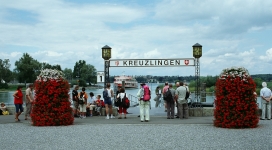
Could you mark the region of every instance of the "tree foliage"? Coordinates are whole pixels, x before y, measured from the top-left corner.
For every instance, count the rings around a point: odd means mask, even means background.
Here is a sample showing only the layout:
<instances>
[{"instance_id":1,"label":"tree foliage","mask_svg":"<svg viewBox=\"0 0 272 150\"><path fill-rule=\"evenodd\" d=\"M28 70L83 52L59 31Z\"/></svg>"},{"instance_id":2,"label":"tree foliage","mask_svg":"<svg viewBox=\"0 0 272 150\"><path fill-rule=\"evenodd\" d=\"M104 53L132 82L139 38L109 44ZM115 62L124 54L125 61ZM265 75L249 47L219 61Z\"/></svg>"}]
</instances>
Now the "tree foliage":
<instances>
[{"instance_id":1,"label":"tree foliage","mask_svg":"<svg viewBox=\"0 0 272 150\"><path fill-rule=\"evenodd\" d=\"M62 71L61 68L61 66L57 64L58 65L51 65L47 63L43 62L42 64L41 62L41 69L53 69L57 70Z\"/></svg>"},{"instance_id":2,"label":"tree foliage","mask_svg":"<svg viewBox=\"0 0 272 150\"><path fill-rule=\"evenodd\" d=\"M35 80L38 75L39 75L41 66L39 62L38 61L33 59L28 53L24 53L22 57L17 61L15 63L16 68L14 70L17 75L17 80L22 83L34 83Z\"/></svg>"},{"instance_id":3,"label":"tree foliage","mask_svg":"<svg viewBox=\"0 0 272 150\"><path fill-rule=\"evenodd\" d=\"M12 73L9 69L11 64L9 63L9 59L3 59L5 60L0 59L0 83L7 83L11 81L12 79Z\"/></svg>"},{"instance_id":4,"label":"tree foliage","mask_svg":"<svg viewBox=\"0 0 272 150\"><path fill-rule=\"evenodd\" d=\"M73 76L73 72L72 69L65 68L63 71L64 74L66 79L68 80L72 80Z\"/></svg>"},{"instance_id":5,"label":"tree foliage","mask_svg":"<svg viewBox=\"0 0 272 150\"><path fill-rule=\"evenodd\" d=\"M96 76L97 72L94 66L89 64L86 64L86 61L82 60L79 60L79 61L75 63L73 74L73 77L78 79L79 85L82 86L86 86L86 81L90 86L93 83L97 83Z\"/></svg>"}]
</instances>

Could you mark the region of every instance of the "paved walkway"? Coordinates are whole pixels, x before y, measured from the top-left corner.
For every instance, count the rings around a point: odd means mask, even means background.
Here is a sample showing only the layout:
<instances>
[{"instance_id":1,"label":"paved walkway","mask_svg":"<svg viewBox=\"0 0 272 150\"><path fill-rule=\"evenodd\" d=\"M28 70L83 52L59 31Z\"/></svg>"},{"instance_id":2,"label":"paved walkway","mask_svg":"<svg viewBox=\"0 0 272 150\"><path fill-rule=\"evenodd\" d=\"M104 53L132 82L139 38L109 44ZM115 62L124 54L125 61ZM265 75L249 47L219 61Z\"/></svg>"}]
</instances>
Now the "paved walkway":
<instances>
[{"instance_id":1,"label":"paved walkway","mask_svg":"<svg viewBox=\"0 0 272 150\"><path fill-rule=\"evenodd\" d=\"M118 116L115 116L115 119L108 119L110 120L105 119L105 116L98 116L88 117L83 119L79 118L75 118L74 123L74 125L87 124L213 124L213 116L207 117L189 117L189 119L177 119L179 118L171 119L167 119L166 114L166 112L164 112L164 108L152 108L150 111L150 121L148 122L141 122L139 116L138 118L139 112L139 107L132 107L128 109L129 114L127 114L127 119L118 119ZM15 123L19 122L15 122L14 115L9 115L7 116L0 116L0 124ZM19 117L21 121L21 122L18 123L29 123L31 121L27 120L24 120L24 114L21 114Z\"/></svg>"},{"instance_id":2,"label":"paved walkway","mask_svg":"<svg viewBox=\"0 0 272 150\"><path fill-rule=\"evenodd\" d=\"M74 125L66 126L35 127L30 125L30 121L23 120L24 116L20 116L21 122L15 122L14 115L4 116L0 116L0 141L1 149L10 150L24 149L37 150L61 150L94 149L101 150L105 149L132 150L166 150L164 149L175 150L187 149L216 150L220 149L227 150L249 150L253 149L272 150L272 134L271 130L272 126L272 121L265 120L261 120L258 127L253 129L232 129L218 128L213 126L213 117L191 117L188 119L166 119L166 114L162 108L152 108L150 112L151 116L150 122L140 122L139 113L139 108L129 108L127 119L112 119L106 120L104 116L96 116L83 119L75 118Z\"/></svg>"}]
</instances>

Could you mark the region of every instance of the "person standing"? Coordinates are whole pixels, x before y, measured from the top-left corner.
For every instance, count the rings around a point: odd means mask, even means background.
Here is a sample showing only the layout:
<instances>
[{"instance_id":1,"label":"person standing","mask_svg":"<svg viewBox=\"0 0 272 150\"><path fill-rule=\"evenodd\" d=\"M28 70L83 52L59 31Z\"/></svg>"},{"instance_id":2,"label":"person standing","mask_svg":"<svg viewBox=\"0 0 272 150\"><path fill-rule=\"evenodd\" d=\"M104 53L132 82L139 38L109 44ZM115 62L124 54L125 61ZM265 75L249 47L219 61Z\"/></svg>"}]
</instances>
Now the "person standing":
<instances>
[{"instance_id":1,"label":"person standing","mask_svg":"<svg viewBox=\"0 0 272 150\"><path fill-rule=\"evenodd\" d=\"M162 92L163 96L165 94L169 87L168 82L165 82L165 85ZM167 112L167 107L166 100L164 100L165 112Z\"/></svg>"},{"instance_id":2,"label":"person standing","mask_svg":"<svg viewBox=\"0 0 272 150\"><path fill-rule=\"evenodd\" d=\"M119 115L118 119L122 119L122 112L124 115L124 119L126 119L127 108L123 107L123 105L122 105L124 102L123 101L124 97L127 97L125 91L125 89L123 88L121 88L119 94L118 92L117 98L120 98L121 100L121 104L119 107Z\"/></svg>"},{"instance_id":3,"label":"person standing","mask_svg":"<svg viewBox=\"0 0 272 150\"><path fill-rule=\"evenodd\" d=\"M169 89L167 90L170 90L172 96L172 100L168 101L167 100L166 106L167 104L167 119L174 119L174 112L175 104L174 99L175 95L175 91L172 87L174 86L171 84L169 84Z\"/></svg>"},{"instance_id":4,"label":"person standing","mask_svg":"<svg viewBox=\"0 0 272 150\"><path fill-rule=\"evenodd\" d=\"M156 90L155 88L156 97L154 99L156 102L155 107L157 108L159 104L163 102L160 102L161 94L161 90L159 86L157 86Z\"/></svg>"},{"instance_id":5,"label":"person standing","mask_svg":"<svg viewBox=\"0 0 272 150\"><path fill-rule=\"evenodd\" d=\"M120 107L118 106L119 104L117 100L117 95L119 94L122 87L117 87L117 88L114 98L114 104L113 105L117 107Z\"/></svg>"},{"instance_id":6,"label":"person standing","mask_svg":"<svg viewBox=\"0 0 272 150\"><path fill-rule=\"evenodd\" d=\"M174 98L175 100L175 104L177 112L176 118L179 118L179 113L178 104L176 99L176 95ZM176 90L180 85L180 83L178 82L176 82Z\"/></svg>"},{"instance_id":7,"label":"person standing","mask_svg":"<svg viewBox=\"0 0 272 150\"><path fill-rule=\"evenodd\" d=\"M33 84L29 84L27 89L26 90L26 107L25 120L28 120L28 116L30 116L32 108L32 103L34 102L33 89Z\"/></svg>"},{"instance_id":8,"label":"person standing","mask_svg":"<svg viewBox=\"0 0 272 150\"><path fill-rule=\"evenodd\" d=\"M83 104L79 104L80 112L80 118L86 118L86 108L88 96L85 91L85 88L83 87L81 92L80 92L78 96L80 97L78 98L83 98Z\"/></svg>"},{"instance_id":9,"label":"person standing","mask_svg":"<svg viewBox=\"0 0 272 150\"><path fill-rule=\"evenodd\" d=\"M23 94L21 90L22 90L22 87L20 86L18 86L17 89L13 95L14 99L14 103L16 111L15 116L15 120L16 122L20 121L19 117L20 115L23 111L23 106L22 108L23 102Z\"/></svg>"},{"instance_id":10,"label":"person standing","mask_svg":"<svg viewBox=\"0 0 272 150\"><path fill-rule=\"evenodd\" d=\"M188 119L188 104L186 98L185 100L186 92L186 87L183 86L183 82L179 82L179 87L176 89L175 94L175 98L177 102L178 106L178 113L179 113L178 115L181 120L183 118Z\"/></svg>"},{"instance_id":11,"label":"person standing","mask_svg":"<svg viewBox=\"0 0 272 150\"><path fill-rule=\"evenodd\" d=\"M267 120L270 120L271 118L271 102L272 94L270 89L268 87L267 89L267 84L268 83L264 82L262 84L263 87L260 92L260 96L262 100L261 102L262 106L261 105L262 109L262 113L261 120L265 120L265 116L267 116Z\"/></svg>"},{"instance_id":12,"label":"person standing","mask_svg":"<svg viewBox=\"0 0 272 150\"><path fill-rule=\"evenodd\" d=\"M105 108L106 106L105 110L106 108L106 119L110 119L110 118L112 119L116 117L113 116L112 103L112 99L114 95L113 90L109 87L111 87L110 83L107 83L105 90L107 91L107 96L108 94L107 98L104 98ZM109 114L111 115L109 118Z\"/></svg>"},{"instance_id":13,"label":"person standing","mask_svg":"<svg viewBox=\"0 0 272 150\"><path fill-rule=\"evenodd\" d=\"M75 117L79 117L78 114L79 113L78 108L79 108L78 101L78 91L76 91L80 88L78 87L80 86L76 85L73 90L72 92L72 96L74 111L74 115Z\"/></svg>"},{"instance_id":14,"label":"person standing","mask_svg":"<svg viewBox=\"0 0 272 150\"><path fill-rule=\"evenodd\" d=\"M139 91L138 90L137 96L139 100L140 106L140 118L141 122L146 121L144 122L149 122L150 118L149 114L150 104L150 97L151 99L149 87L144 83L143 83L139 85L141 85L141 87Z\"/></svg>"}]
</instances>

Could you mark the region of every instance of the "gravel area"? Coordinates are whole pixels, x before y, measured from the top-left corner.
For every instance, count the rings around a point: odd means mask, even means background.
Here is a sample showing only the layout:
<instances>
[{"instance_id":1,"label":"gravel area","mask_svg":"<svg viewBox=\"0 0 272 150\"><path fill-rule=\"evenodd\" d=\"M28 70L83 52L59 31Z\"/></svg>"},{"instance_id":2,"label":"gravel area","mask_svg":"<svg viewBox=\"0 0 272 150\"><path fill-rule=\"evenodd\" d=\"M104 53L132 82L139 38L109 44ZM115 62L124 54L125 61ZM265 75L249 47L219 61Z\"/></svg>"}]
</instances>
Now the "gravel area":
<instances>
[{"instance_id":1,"label":"gravel area","mask_svg":"<svg viewBox=\"0 0 272 150\"><path fill-rule=\"evenodd\" d=\"M84 124L67 126L53 127L35 127L25 123L0 124L0 129L1 133L0 140L0 148L4 150L24 150L31 149L48 150L69 149L73 150L78 149L102 150L106 149L131 150L138 149L149 150L147 149L163 150L167 149L174 150L188 149L191 150L198 149L205 150L216 149L237 150L251 150L255 149L262 150L272 150L272 121L263 120L259 122L259 127L251 129L231 129L217 128L210 124L142 124Z\"/></svg>"}]
</instances>

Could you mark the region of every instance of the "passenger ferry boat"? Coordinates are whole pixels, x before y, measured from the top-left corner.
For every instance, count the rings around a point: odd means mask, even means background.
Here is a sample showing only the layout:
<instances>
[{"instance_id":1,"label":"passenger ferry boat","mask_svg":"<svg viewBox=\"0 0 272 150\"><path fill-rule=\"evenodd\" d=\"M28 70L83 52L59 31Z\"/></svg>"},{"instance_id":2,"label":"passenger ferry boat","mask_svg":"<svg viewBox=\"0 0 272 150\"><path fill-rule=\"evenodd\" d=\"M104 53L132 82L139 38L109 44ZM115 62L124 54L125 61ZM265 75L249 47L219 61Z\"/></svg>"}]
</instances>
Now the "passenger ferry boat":
<instances>
[{"instance_id":1,"label":"passenger ferry boat","mask_svg":"<svg viewBox=\"0 0 272 150\"><path fill-rule=\"evenodd\" d=\"M133 77L132 76L120 75L122 76L118 76L114 78L114 85L118 87L122 87L122 81L125 81L125 88L138 88L138 84L137 80Z\"/></svg>"}]
</instances>

